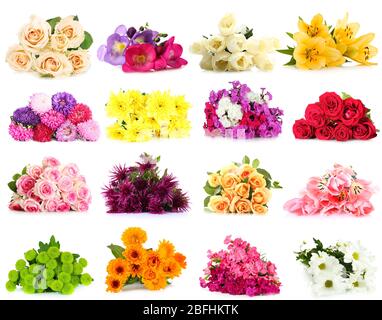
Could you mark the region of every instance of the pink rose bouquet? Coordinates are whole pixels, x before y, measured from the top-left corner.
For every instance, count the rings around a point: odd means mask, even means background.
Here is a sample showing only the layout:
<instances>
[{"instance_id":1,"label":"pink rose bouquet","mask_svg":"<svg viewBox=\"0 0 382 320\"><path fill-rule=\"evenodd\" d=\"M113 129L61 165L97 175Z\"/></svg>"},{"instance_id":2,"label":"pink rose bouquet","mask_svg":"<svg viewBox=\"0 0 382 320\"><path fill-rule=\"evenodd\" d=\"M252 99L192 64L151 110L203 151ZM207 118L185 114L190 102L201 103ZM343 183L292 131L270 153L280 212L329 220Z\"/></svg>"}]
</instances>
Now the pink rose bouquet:
<instances>
[{"instance_id":1,"label":"pink rose bouquet","mask_svg":"<svg viewBox=\"0 0 382 320\"><path fill-rule=\"evenodd\" d=\"M200 280L200 284L203 288L207 288L213 292L227 293L233 295L244 295L253 296L279 293L281 284L276 272L276 267L272 262L268 261L257 251L256 247L252 247L249 243L239 238L232 240L230 235L223 242L228 246L227 250L221 250L217 252L208 251L208 255L209 261L207 267L204 271L204 275Z\"/></svg>"},{"instance_id":2,"label":"pink rose bouquet","mask_svg":"<svg viewBox=\"0 0 382 320\"><path fill-rule=\"evenodd\" d=\"M43 160L42 165L29 165L23 168L22 172L14 175L12 181L8 183L9 188L14 192L9 205L10 210L30 212L52 212L87 211L91 202L91 195L84 176L80 175L77 165L73 164L62 165L56 158L48 157Z\"/></svg>"},{"instance_id":3,"label":"pink rose bouquet","mask_svg":"<svg viewBox=\"0 0 382 320\"><path fill-rule=\"evenodd\" d=\"M371 203L370 200L375 191L370 182L358 178L356 172L350 167L345 167L336 163L333 169L328 171L326 174L320 177L314 177L310 178L305 189L299 198L292 199L285 203L284 209L290 212L301 216L323 214L329 215L336 214L346 214L359 217L370 214L375 209Z\"/></svg>"},{"instance_id":4,"label":"pink rose bouquet","mask_svg":"<svg viewBox=\"0 0 382 320\"><path fill-rule=\"evenodd\" d=\"M100 129L98 124L92 117L92 110L86 105L78 102L71 94L64 92L60 92L51 96L41 93L37 93L32 95L27 106L16 109L11 117L11 123L8 130L12 138L17 141L27 141L31 140L39 142L48 142L54 140L62 142L68 142L76 140L91 141L97 141L100 135Z\"/></svg>"},{"instance_id":5,"label":"pink rose bouquet","mask_svg":"<svg viewBox=\"0 0 382 320\"><path fill-rule=\"evenodd\" d=\"M100 46L98 50L98 56L99 60L104 61L112 65L121 66L124 72L137 72L158 71L168 69L177 69L187 64L186 60L182 58L183 49L181 45L174 42L175 36L165 40L169 35L149 29L148 24L137 29L133 26L128 28L124 25L118 26L112 35L107 38L107 44Z\"/></svg>"}]
</instances>

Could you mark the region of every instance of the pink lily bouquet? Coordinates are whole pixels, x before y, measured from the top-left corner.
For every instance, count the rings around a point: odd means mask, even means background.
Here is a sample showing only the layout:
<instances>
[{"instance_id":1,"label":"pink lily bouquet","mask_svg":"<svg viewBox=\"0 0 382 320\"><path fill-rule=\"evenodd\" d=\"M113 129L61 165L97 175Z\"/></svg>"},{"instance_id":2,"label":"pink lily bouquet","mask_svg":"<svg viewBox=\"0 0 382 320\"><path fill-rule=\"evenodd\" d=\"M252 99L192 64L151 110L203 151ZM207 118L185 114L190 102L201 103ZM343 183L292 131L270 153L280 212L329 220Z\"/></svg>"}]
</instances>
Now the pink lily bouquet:
<instances>
[{"instance_id":1,"label":"pink lily bouquet","mask_svg":"<svg viewBox=\"0 0 382 320\"><path fill-rule=\"evenodd\" d=\"M173 36L166 40L167 34L157 32L149 28L147 24L137 29L133 27L128 28L124 25L118 26L113 34L108 37L107 44L100 46L98 50L98 56L99 60L104 61L112 65L121 66L124 72L139 72L158 71L168 69L177 69L187 64L187 61L181 57L183 50L182 46L174 42L175 38Z\"/></svg>"},{"instance_id":2,"label":"pink lily bouquet","mask_svg":"<svg viewBox=\"0 0 382 320\"><path fill-rule=\"evenodd\" d=\"M91 202L91 195L84 176L80 175L77 165L73 164L62 165L58 160L52 157L47 157L42 161L42 165L29 165L23 168L22 172L14 175L11 182L8 183L8 187L12 190L13 194L8 208L15 211L36 212L61 212L78 211L80 212L87 211Z\"/></svg>"},{"instance_id":3,"label":"pink lily bouquet","mask_svg":"<svg viewBox=\"0 0 382 320\"><path fill-rule=\"evenodd\" d=\"M338 214L344 214L358 217L370 214L375 209L370 201L371 198L374 193L374 189L370 182L357 178L356 172L350 167L345 167L336 163L333 169L329 171L324 175L320 177L314 177L310 178L307 184L306 189L302 192L301 197L290 200L284 204L284 209L290 212L301 216L323 214L329 215Z\"/></svg>"}]
</instances>

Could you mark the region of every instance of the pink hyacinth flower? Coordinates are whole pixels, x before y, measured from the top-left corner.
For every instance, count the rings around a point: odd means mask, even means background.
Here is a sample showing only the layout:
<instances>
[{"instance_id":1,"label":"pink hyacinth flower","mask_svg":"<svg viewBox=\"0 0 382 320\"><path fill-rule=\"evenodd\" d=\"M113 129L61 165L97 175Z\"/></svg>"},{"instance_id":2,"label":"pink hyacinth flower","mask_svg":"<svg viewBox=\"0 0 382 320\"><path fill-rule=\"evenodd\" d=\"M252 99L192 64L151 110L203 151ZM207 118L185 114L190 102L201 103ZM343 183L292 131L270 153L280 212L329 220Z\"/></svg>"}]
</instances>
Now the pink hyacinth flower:
<instances>
[{"instance_id":1,"label":"pink hyacinth flower","mask_svg":"<svg viewBox=\"0 0 382 320\"><path fill-rule=\"evenodd\" d=\"M127 48L125 54L126 60L121 69L125 72L135 72L133 71L142 72L146 72L152 70L154 67L154 63L157 57L156 52L153 45L149 44L137 44Z\"/></svg>"}]
</instances>

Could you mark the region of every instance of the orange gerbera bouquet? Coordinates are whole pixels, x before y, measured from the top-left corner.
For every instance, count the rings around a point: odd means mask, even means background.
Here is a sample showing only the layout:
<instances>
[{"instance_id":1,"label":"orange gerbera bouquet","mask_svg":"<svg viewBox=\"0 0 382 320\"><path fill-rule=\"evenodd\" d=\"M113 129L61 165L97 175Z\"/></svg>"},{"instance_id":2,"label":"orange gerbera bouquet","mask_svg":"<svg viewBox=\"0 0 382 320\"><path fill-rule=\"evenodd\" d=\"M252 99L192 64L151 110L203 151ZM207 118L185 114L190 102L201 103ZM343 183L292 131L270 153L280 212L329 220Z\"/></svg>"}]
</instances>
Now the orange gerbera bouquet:
<instances>
[{"instance_id":1,"label":"orange gerbera bouquet","mask_svg":"<svg viewBox=\"0 0 382 320\"><path fill-rule=\"evenodd\" d=\"M121 291L124 286L130 285L136 283L140 283L150 290L159 290L164 288L171 282L169 281L180 275L182 270L186 268L186 257L180 253L176 252L173 244L166 240L162 240L156 250L152 249L146 249L142 246L147 240L147 234L142 228L133 227L125 230L122 235L121 239L125 246L125 248L121 246L112 244L108 246L115 258L108 263L107 270L108 275L106 279L107 291L116 293Z\"/></svg>"}]
</instances>

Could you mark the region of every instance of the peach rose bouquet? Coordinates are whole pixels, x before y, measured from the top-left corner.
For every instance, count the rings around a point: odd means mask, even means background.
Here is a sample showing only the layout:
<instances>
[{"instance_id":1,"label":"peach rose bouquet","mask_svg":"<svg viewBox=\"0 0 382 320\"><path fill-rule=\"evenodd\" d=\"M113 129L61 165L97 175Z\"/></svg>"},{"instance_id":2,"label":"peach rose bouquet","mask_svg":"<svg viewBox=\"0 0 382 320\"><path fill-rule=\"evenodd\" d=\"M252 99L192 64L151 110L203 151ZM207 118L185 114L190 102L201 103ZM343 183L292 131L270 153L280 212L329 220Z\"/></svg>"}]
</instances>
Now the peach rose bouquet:
<instances>
[{"instance_id":1,"label":"peach rose bouquet","mask_svg":"<svg viewBox=\"0 0 382 320\"><path fill-rule=\"evenodd\" d=\"M19 43L10 47L6 56L6 61L12 69L18 71L29 72L33 71L38 73L41 77L53 77L68 76L84 72L88 69L90 62L88 51L93 42L92 36L81 25L77 16L69 16L64 18L58 17L46 20L44 20L36 16L32 16L27 24L24 25L19 33Z\"/></svg>"},{"instance_id":2,"label":"peach rose bouquet","mask_svg":"<svg viewBox=\"0 0 382 320\"><path fill-rule=\"evenodd\" d=\"M271 188L278 189L282 188L279 182L273 180L269 172L259 167L260 162L257 158L251 162L248 156L244 156L242 163L233 163L223 168L216 172L208 173L208 179L204 187L205 192L209 195L204 199L204 207L213 212L218 213L260 214L261 215L268 213L268 203L271 197Z\"/></svg>"}]
</instances>

